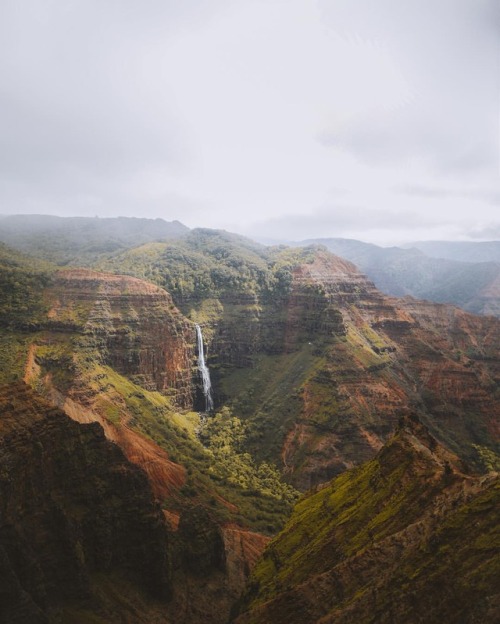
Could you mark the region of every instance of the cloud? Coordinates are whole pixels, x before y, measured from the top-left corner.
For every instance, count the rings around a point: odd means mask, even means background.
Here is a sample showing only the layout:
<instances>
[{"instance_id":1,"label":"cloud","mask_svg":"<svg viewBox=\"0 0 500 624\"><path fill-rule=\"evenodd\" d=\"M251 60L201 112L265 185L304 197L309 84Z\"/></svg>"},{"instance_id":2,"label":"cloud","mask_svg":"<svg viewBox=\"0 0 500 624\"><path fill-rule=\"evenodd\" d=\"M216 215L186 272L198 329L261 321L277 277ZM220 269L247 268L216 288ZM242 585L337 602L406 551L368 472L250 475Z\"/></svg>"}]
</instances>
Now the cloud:
<instances>
[{"instance_id":1,"label":"cloud","mask_svg":"<svg viewBox=\"0 0 500 624\"><path fill-rule=\"evenodd\" d=\"M407 86L393 102L393 106L371 106L368 100L365 108L339 124L324 128L318 137L322 144L351 152L361 160L376 165L419 159L425 161L429 169L447 175L475 175L483 172L498 175L499 155L498 108L499 104L500 78L498 74L500 5L494 0L470 0L412 1L396 4L387 0L382 0L375 5L367 0L355 4L340 0L334 3L321 2L325 22L340 36L349 37L355 32L362 42L373 42L384 49L394 65L394 74L405 78ZM383 93L387 85L380 84Z\"/></svg>"},{"instance_id":2,"label":"cloud","mask_svg":"<svg viewBox=\"0 0 500 624\"><path fill-rule=\"evenodd\" d=\"M386 209L373 210L353 205L332 205L308 214L289 215L260 221L253 224L248 228L247 233L254 236L279 238L289 240L300 240L305 238L350 237L354 234L369 237L370 232L376 232L405 229L420 228L433 228L449 224L449 219L436 214L430 215Z\"/></svg>"},{"instance_id":3,"label":"cloud","mask_svg":"<svg viewBox=\"0 0 500 624\"><path fill-rule=\"evenodd\" d=\"M466 232L469 238L478 240L483 241L500 240L500 225L497 221L497 223L491 223L481 226L476 226L472 228Z\"/></svg>"},{"instance_id":4,"label":"cloud","mask_svg":"<svg viewBox=\"0 0 500 624\"><path fill-rule=\"evenodd\" d=\"M458 198L476 200L490 204L495 206L500 204L500 190L457 189L452 189L415 185L407 185L405 186L395 187L395 191L405 195L415 197L445 199L449 199Z\"/></svg>"},{"instance_id":5,"label":"cloud","mask_svg":"<svg viewBox=\"0 0 500 624\"><path fill-rule=\"evenodd\" d=\"M318 0L143 0L100 1L96 0L0 1L0 199L1 211L64 214L136 215L179 219L190 226L221 227L242 231L264 228L290 232L289 236L358 235L401 238L425 227L445 238L469 230L494 227L498 202L498 83L496 61L500 28L497 0L408 0L402 4L387 0Z\"/></svg>"},{"instance_id":6,"label":"cloud","mask_svg":"<svg viewBox=\"0 0 500 624\"><path fill-rule=\"evenodd\" d=\"M190 146L182 120L172 103L171 93L161 85L161 77L152 77L145 69L149 48L159 35L158 24L163 34L188 19L194 10L205 15L208 4L191 1L182 4L149 0L139 4L130 1L106 3L86 1L40 3L28 0L22 3L7 0L2 3L0 25L0 74L2 78L0 132L2 143L0 154L0 178L24 183L28 195L52 196L73 188L76 194L90 190L96 195L113 183L117 188L132 174L161 165L166 171L174 174L188 162Z\"/></svg>"}]
</instances>

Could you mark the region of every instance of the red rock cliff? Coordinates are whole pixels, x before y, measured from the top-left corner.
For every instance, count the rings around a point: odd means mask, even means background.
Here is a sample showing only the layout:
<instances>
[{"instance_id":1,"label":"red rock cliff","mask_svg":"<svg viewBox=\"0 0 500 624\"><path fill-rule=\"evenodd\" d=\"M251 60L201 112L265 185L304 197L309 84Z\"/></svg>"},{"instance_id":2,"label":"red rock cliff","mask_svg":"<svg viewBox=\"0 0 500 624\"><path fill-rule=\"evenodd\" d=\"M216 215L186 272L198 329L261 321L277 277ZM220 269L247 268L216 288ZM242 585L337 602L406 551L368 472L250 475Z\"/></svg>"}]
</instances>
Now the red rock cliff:
<instances>
[{"instance_id":1,"label":"red rock cliff","mask_svg":"<svg viewBox=\"0 0 500 624\"><path fill-rule=\"evenodd\" d=\"M93 339L103 362L147 389L169 394L179 406L188 407L192 405L193 389L192 378L193 372L195 335L194 328L175 307L169 294L157 286L133 277L100 273L85 269L59 270L53 285L45 295L53 303L49 315L49 329L62 331L73 330L81 331Z\"/></svg>"}]
</instances>

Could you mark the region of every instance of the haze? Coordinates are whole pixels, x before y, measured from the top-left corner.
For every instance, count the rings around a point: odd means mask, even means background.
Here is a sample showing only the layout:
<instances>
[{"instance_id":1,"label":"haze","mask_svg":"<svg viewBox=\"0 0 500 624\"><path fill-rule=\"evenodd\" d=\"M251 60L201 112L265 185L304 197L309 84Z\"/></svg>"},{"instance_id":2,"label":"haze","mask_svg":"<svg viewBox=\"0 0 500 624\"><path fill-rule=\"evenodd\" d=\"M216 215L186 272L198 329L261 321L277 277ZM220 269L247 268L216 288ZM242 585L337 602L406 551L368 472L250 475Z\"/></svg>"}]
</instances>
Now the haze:
<instances>
[{"instance_id":1,"label":"haze","mask_svg":"<svg viewBox=\"0 0 500 624\"><path fill-rule=\"evenodd\" d=\"M0 5L0 214L36 213L89 216L138 216L177 219L191 227L220 227L252 236L274 238L351 237L387 245L420 239L486 240L500 238L499 129L499 5L497 0L322 0L141 0L51 0L3 0Z\"/></svg>"}]
</instances>

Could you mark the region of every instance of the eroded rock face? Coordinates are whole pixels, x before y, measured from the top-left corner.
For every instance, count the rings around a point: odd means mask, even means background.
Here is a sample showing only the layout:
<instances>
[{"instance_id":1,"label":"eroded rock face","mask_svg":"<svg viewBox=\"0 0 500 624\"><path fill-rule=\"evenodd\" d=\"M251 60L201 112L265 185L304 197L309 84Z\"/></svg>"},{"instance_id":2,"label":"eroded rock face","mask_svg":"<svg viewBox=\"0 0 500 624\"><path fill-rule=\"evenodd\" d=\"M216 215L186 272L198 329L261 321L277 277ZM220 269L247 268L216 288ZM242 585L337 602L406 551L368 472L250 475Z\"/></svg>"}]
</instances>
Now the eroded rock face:
<instances>
[{"instance_id":1,"label":"eroded rock face","mask_svg":"<svg viewBox=\"0 0 500 624\"><path fill-rule=\"evenodd\" d=\"M162 503L173 498L181 503L182 513L166 513L171 548L169 552L173 570L171 600L164 610L165 616L186 624L218 622L226 619L233 603L239 596L252 566L268 539L239 527L239 540L226 538L226 528L201 506L191 509L181 490L187 475L186 467L171 461L168 453L136 425L147 423L147 418L168 419L173 415L167 403L158 401L154 408L155 397L135 386L126 385L127 378L147 389L158 390L182 405L182 385L159 388L145 381L148 372L157 371L165 384L175 384L178 377L169 376L168 359L163 351L162 334L169 347L172 360L187 363L194 354L193 345L187 344L188 339L195 340L194 326L183 318L172 305L168 294L155 286L134 278L101 274L85 270L59 271L54 284L44 293L52 306L44 332L31 346L24 379L44 389L45 396L73 419L82 424L99 423L108 439L120 447L128 460L144 469L156 499ZM64 362L73 367L67 379L59 373ZM135 344L123 343L132 331L138 336ZM134 374L134 362L141 366L142 376ZM231 536L238 530L235 526L227 535ZM131 365L123 365L133 355ZM180 354L176 360L176 348Z\"/></svg>"},{"instance_id":2,"label":"eroded rock face","mask_svg":"<svg viewBox=\"0 0 500 624\"><path fill-rule=\"evenodd\" d=\"M241 307L235 317L231 307L215 332L211 346L218 383L237 412L257 422L256 452L269 448L264 456L280 459L287 477L300 489L308 489L373 456L390 436L400 415L416 409L438 438L466 456L474 444L493 446L500 438L500 400L495 390L500 380L500 322L497 318L473 316L455 307L410 299L396 299L383 295L352 264L320 249L311 261L294 268L289 293L274 302L261 302L260 308L252 308L255 317L238 331L237 319L245 317ZM239 366L247 372L235 375L234 368Z\"/></svg>"},{"instance_id":3,"label":"eroded rock face","mask_svg":"<svg viewBox=\"0 0 500 624\"><path fill-rule=\"evenodd\" d=\"M96 598L92 582L96 574L112 578L118 575L155 599L165 599L170 593L170 568L166 529L162 513L154 499L145 474L127 461L117 446L107 441L98 423L80 425L43 400L21 382L0 388L0 565L1 583L0 622L50 622L63 607L86 600L90 603Z\"/></svg>"},{"instance_id":4,"label":"eroded rock face","mask_svg":"<svg viewBox=\"0 0 500 624\"><path fill-rule=\"evenodd\" d=\"M493 390L500 379L500 325L497 318L472 316L454 307L407 299L401 300L385 297L358 278L338 285L344 278L329 268L332 263L326 256L317 260L318 268L306 265L301 277L319 281L330 303L340 311L346 328L346 339L333 342L327 353L327 364L323 368L323 380L317 374L305 383L302 394L303 406L302 417L289 432L283 449L284 459L289 464L294 462L293 456L300 450L310 457L301 468L303 473L317 474L312 480L312 484L371 456L381 446L393 429L399 414L406 410L417 409L436 434L454 448L461 451L472 443L499 441L500 407L498 396ZM318 422L318 414L336 410L337 414L331 422Z\"/></svg>"},{"instance_id":5,"label":"eroded rock face","mask_svg":"<svg viewBox=\"0 0 500 624\"><path fill-rule=\"evenodd\" d=\"M209 512L202 505L196 505L181 513L177 536L182 545L182 558L183 566L191 573L201 576L206 576L215 569L224 570L226 566L224 542L221 527L210 516Z\"/></svg>"},{"instance_id":6,"label":"eroded rock face","mask_svg":"<svg viewBox=\"0 0 500 624\"><path fill-rule=\"evenodd\" d=\"M342 316L326 295L323 286L318 280L311 278L309 272L314 270L313 265L304 264L299 266L294 270L289 288L282 292L278 290L271 295L265 292L249 294L233 293L222 294L221 299L224 311L214 329L211 348L215 356L215 363L227 367L243 367L252 365L252 357L259 354L274 355L296 351L302 342L329 336L346 334ZM366 289L367 283L363 276L356 271L352 264L328 254L336 262L324 268L329 280L336 283L339 296L347 300L356 292L362 282ZM339 282L338 277L342 276L343 280ZM376 291L371 284L371 291ZM349 269L352 273L347 277Z\"/></svg>"},{"instance_id":7,"label":"eroded rock face","mask_svg":"<svg viewBox=\"0 0 500 624\"><path fill-rule=\"evenodd\" d=\"M373 460L336 478L329 486L299 502L287 526L265 551L252 576L237 624L354 623L383 622L401 624L456 622L493 624L500 617L500 595L498 585L498 533L500 484L497 472L481 477L463 473L464 466L435 440L414 417L402 420L396 434Z\"/></svg>"},{"instance_id":8,"label":"eroded rock face","mask_svg":"<svg viewBox=\"0 0 500 624\"><path fill-rule=\"evenodd\" d=\"M157 390L170 395L180 407L191 407L193 399L193 371L195 334L193 325L186 320L174 305L169 294L157 286L134 277L106 274L84 269L60 270L46 296L52 303L48 326L50 330L70 331L74 330L83 332L99 352L103 362L148 390Z\"/></svg>"},{"instance_id":9,"label":"eroded rock face","mask_svg":"<svg viewBox=\"0 0 500 624\"><path fill-rule=\"evenodd\" d=\"M114 444L106 440L101 425L90 418L88 424L79 424L48 403L23 383L0 387L0 623L43 623L72 620L73 609L84 608L86 614L100 622L120 622L124 616L135 622L194 624L226 622L232 605L240 595L252 568L269 539L235 525L223 526L201 506L187 507L178 518L172 516L167 523L154 495L162 499L178 491L177 478L184 479L184 468L171 463L159 447L130 430L102 422ZM133 461L150 469L147 474L127 461L116 444L120 444Z\"/></svg>"}]
</instances>

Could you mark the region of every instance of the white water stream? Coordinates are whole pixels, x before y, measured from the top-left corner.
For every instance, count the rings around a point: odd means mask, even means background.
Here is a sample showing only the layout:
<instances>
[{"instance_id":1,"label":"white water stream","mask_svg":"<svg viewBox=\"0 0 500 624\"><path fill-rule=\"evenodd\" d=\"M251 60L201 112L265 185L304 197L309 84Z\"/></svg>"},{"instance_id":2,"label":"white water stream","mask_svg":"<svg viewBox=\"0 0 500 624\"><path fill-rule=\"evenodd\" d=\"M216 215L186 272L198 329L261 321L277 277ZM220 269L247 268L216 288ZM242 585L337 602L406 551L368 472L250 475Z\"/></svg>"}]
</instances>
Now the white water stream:
<instances>
[{"instance_id":1,"label":"white water stream","mask_svg":"<svg viewBox=\"0 0 500 624\"><path fill-rule=\"evenodd\" d=\"M205 362L203 339L202 332L200 327L197 323L196 326L198 357L198 366L202 379L203 390L205 401L206 412L210 412L213 411L214 406L212 394L212 389L209 370Z\"/></svg>"}]
</instances>

